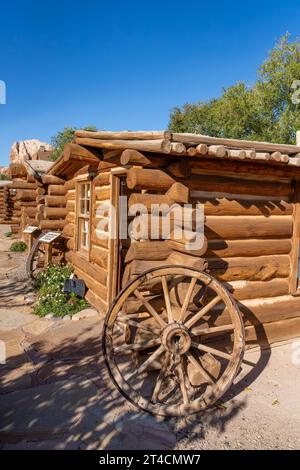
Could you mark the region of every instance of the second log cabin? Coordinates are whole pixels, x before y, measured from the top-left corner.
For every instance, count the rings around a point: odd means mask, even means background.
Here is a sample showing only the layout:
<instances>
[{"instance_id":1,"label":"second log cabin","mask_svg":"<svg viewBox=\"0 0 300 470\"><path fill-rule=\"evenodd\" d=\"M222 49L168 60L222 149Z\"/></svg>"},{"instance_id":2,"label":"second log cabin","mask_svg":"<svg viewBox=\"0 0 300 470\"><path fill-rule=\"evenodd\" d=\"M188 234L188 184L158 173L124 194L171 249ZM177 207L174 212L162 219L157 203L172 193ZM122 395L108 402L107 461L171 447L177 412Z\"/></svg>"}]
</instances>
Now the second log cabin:
<instances>
[{"instance_id":1,"label":"second log cabin","mask_svg":"<svg viewBox=\"0 0 300 470\"><path fill-rule=\"evenodd\" d=\"M87 288L87 300L104 314L118 292L128 281L151 267L172 263L200 267L206 262L209 273L225 285L237 301L243 316L248 344L270 344L300 335L299 232L300 208L300 146L224 139L192 134L176 134L168 131L142 132L99 132L77 131L74 142L66 145L64 152L45 177L47 186L39 222L40 229L60 230L67 239L66 260L74 266L76 275L85 281ZM166 236L161 228L155 240L151 238L151 226L145 221L154 220L150 216L154 204L201 204L204 209L205 223L205 242L199 250L190 250L183 240L177 240L170 232ZM139 228L133 237L129 229L124 237L112 237L113 232L119 234L120 216L113 221L111 206L120 214L120 196L126 196L128 222ZM136 204L143 204L148 212L137 215L133 210ZM165 215L162 210L156 218L160 228Z\"/></svg>"}]
</instances>

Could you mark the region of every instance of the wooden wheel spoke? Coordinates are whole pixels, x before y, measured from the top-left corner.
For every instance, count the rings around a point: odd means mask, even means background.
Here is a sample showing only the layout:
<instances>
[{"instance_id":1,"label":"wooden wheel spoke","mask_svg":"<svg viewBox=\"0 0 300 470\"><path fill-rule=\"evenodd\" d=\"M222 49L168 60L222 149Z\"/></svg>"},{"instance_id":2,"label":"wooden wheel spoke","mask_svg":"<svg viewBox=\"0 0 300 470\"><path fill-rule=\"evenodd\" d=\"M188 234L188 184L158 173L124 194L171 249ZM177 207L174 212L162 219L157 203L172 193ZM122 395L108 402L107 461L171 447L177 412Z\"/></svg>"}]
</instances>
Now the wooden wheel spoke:
<instances>
[{"instance_id":1,"label":"wooden wheel spoke","mask_svg":"<svg viewBox=\"0 0 300 470\"><path fill-rule=\"evenodd\" d=\"M166 276L162 276L161 279L163 290L165 302L168 318L168 322L169 324L174 322L172 310L169 293Z\"/></svg>"},{"instance_id":2,"label":"wooden wheel spoke","mask_svg":"<svg viewBox=\"0 0 300 470\"><path fill-rule=\"evenodd\" d=\"M203 367L200 363L194 356L191 352L187 352L186 354L189 361L191 362L194 367L198 369L201 374L209 384L213 384L214 383L211 377Z\"/></svg>"},{"instance_id":3,"label":"wooden wheel spoke","mask_svg":"<svg viewBox=\"0 0 300 470\"><path fill-rule=\"evenodd\" d=\"M211 347L202 344L198 344L194 342L192 342L192 347L193 347L201 351L207 352L212 354L212 355L220 357L228 360L229 362L232 358L233 357L229 354Z\"/></svg>"},{"instance_id":4,"label":"wooden wheel spoke","mask_svg":"<svg viewBox=\"0 0 300 470\"><path fill-rule=\"evenodd\" d=\"M152 402L155 403L157 402L159 393L164 379L168 369L170 363L171 357L171 355L168 351L165 356L164 363L163 361L162 367L158 375L151 399Z\"/></svg>"},{"instance_id":5,"label":"wooden wheel spoke","mask_svg":"<svg viewBox=\"0 0 300 470\"><path fill-rule=\"evenodd\" d=\"M220 296L218 295L213 299L206 305L193 316L185 323L185 325L187 328L191 328L196 322L202 318L205 314L222 300Z\"/></svg>"},{"instance_id":6,"label":"wooden wheel spoke","mask_svg":"<svg viewBox=\"0 0 300 470\"><path fill-rule=\"evenodd\" d=\"M144 372L155 359L164 351L164 347L161 345L158 349L149 356L141 366L129 375L127 376L127 380L129 380L134 377Z\"/></svg>"},{"instance_id":7,"label":"wooden wheel spoke","mask_svg":"<svg viewBox=\"0 0 300 470\"><path fill-rule=\"evenodd\" d=\"M151 327L130 319L125 316L121 315L117 318L116 322L119 323L132 326L145 331L156 337L158 337L160 332L158 329L152 328Z\"/></svg>"},{"instance_id":8,"label":"wooden wheel spoke","mask_svg":"<svg viewBox=\"0 0 300 470\"><path fill-rule=\"evenodd\" d=\"M160 344L160 340L159 338L147 341L142 341L134 343L128 344L124 344L115 348L114 349L114 354L117 354L130 351L141 350L150 348L156 346Z\"/></svg>"},{"instance_id":9,"label":"wooden wheel spoke","mask_svg":"<svg viewBox=\"0 0 300 470\"><path fill-rule=\"evenodd\" d=\"M191 298L191 296L197 281L197 277L193 277L191 281L181 309L180 317L180 321L183 322L184 322L186 314L187 309Z\"/></svg>"},{"instance_id":10,"label":"wooden wheel spoke","mask_svg":"<svg viewBox=\"0 0 300 470\"><path fill-rule=\"evenodd\" d=\"M183 362L183 358L181 356L180 358L176 369L178 374L179 384L183 400L184 405L188 405L190 402L188 395L186 384L185 377Z\"/></svg>"},{"instance_id":11,"label":"wooden wheel spoke","mask_svg":"<svg viewBox=\"0 0 300 470\"><path fill-rule=\"evenodd\" d=\"M228 324L230 325L225 325L213 327L206 327L208 328L201 327L195 328L191 330L192 335L197 336L210 334L217 333L221 333L234 330L234 325L232 324Z\"/></svg>"},{"instance_id":12,"label":"wooden wheel spoke","mask_svg":"<svg viewBox=\"0 0 300 470\"><path fill-rule=\"evenodd\" d=\"M137 289L136 291L135 289L134 293L136 297L140 300L147 309L149 312L155 319L161 327L165 327L166 325L165 321L163 320L157 312L152 306Z\"/></svg>"}]
</instances>

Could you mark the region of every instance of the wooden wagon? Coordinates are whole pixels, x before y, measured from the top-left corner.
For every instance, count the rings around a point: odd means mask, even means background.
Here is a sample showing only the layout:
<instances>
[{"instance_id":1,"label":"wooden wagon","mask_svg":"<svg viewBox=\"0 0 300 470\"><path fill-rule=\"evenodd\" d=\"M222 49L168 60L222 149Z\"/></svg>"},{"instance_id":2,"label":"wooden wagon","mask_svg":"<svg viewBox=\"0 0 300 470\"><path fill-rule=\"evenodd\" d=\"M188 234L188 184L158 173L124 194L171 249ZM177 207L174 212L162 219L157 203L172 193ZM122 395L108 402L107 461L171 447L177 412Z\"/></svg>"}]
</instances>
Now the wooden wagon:
<instances>
[{"instance_id":1,"label":"wooden wagon","mask_svg":"<svg viewBox=\"0 0 300 470\"><path fill-rule=\"evenodd\" d=\"M68 145L47 176L48 182L39 229L60 231L66 239L65 259L73 265L76 274L87 285L86 299L105 315L103 343L107 365L115 383L128 399L145 410L164 415L183 415L205 409L218 401L232 383L239 370L245 347L256 345L265 346L300 335L299 258L299 210L300 146L241 141L167 132L97 132L77 131L75 141ZM191 246L196 204L204 208L204 237L201 245ZM178 237L175 230L180 224L176 216L170 216L170 209L175 203L190 215L192 229ZM170 230L163 230L167 219Z\"/></svg>"}]
</instances>

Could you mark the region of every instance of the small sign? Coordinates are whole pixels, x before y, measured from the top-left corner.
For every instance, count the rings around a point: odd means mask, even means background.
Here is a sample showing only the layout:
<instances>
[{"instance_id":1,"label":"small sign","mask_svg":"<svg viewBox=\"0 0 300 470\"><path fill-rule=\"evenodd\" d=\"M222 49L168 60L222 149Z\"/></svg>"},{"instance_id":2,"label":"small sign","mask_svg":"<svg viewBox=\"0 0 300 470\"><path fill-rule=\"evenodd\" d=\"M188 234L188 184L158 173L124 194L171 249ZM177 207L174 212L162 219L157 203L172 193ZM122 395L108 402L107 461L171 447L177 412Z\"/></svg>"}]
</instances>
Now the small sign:
<instances>
[{"instance_id":1,"label":"small sign","mask_svg":"<svg viewBox=\"0 0 300 470\"><path fill-rule=\"evenodd\" d=\"M24 229L26 230L23 230L23 233L27 234L31 234L38 230L38 227L34 226L29 226Z\"/></svg>"},{"instance_id":2,"label":"small sign","mask_svg":"<svg viewBox=\"0 0 300 470\"><path fill-rule=\"evenodd\" d=\"M39 240L41 242L50 244L51 243L61 236L61 234L56 232L48 232L48 233L40 237Z\"/></svg>"}]
</instances>

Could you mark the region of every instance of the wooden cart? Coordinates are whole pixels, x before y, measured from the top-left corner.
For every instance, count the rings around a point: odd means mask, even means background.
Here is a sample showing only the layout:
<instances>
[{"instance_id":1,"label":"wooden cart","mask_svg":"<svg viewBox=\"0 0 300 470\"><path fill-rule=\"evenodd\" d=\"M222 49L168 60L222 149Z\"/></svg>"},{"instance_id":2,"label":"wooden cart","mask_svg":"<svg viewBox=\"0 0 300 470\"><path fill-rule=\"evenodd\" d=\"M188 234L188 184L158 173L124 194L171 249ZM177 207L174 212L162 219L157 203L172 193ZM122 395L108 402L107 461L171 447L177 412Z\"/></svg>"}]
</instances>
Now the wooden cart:
<instances>
[{"instance_id":1,"label":"wooden cart","mask_svg":"<svg viewBox=\"0 0 300 470\"><path fill-rule=\"evenodd\" d=\"M231 385L240 368L245 346L266 345L300 335L300 301L298 281L299 233L299 193L300 163L298 146L227 140L189 134L172 134L168 132L127 132L119 133L78 131L74 142L68 145L47 176L47 187L40 229L61 230L66 240L65 260L73 265L76 275L85 281L87 288L86 299L105 315L103 345L105 360L112 379L121 392L139 408L161 415L184 415L204 410L217 402ZM151 204L176 203L181 205L192 201L204 204L206 245L195 252L186 248L183 240L176 240L172 234L165 239L159 231L159 240L152 239L145 221L151 216ZM127 196L129 215L128 224L134 220L141 230L138 237L113 237L113 232L120 230L120 196ZM132 213L133 206L140 203L146 205L146 214L138 215ZM116 210L116 222L111 224L112 214L107 205L108 201Z\"/></svg>"}]
</instances>

